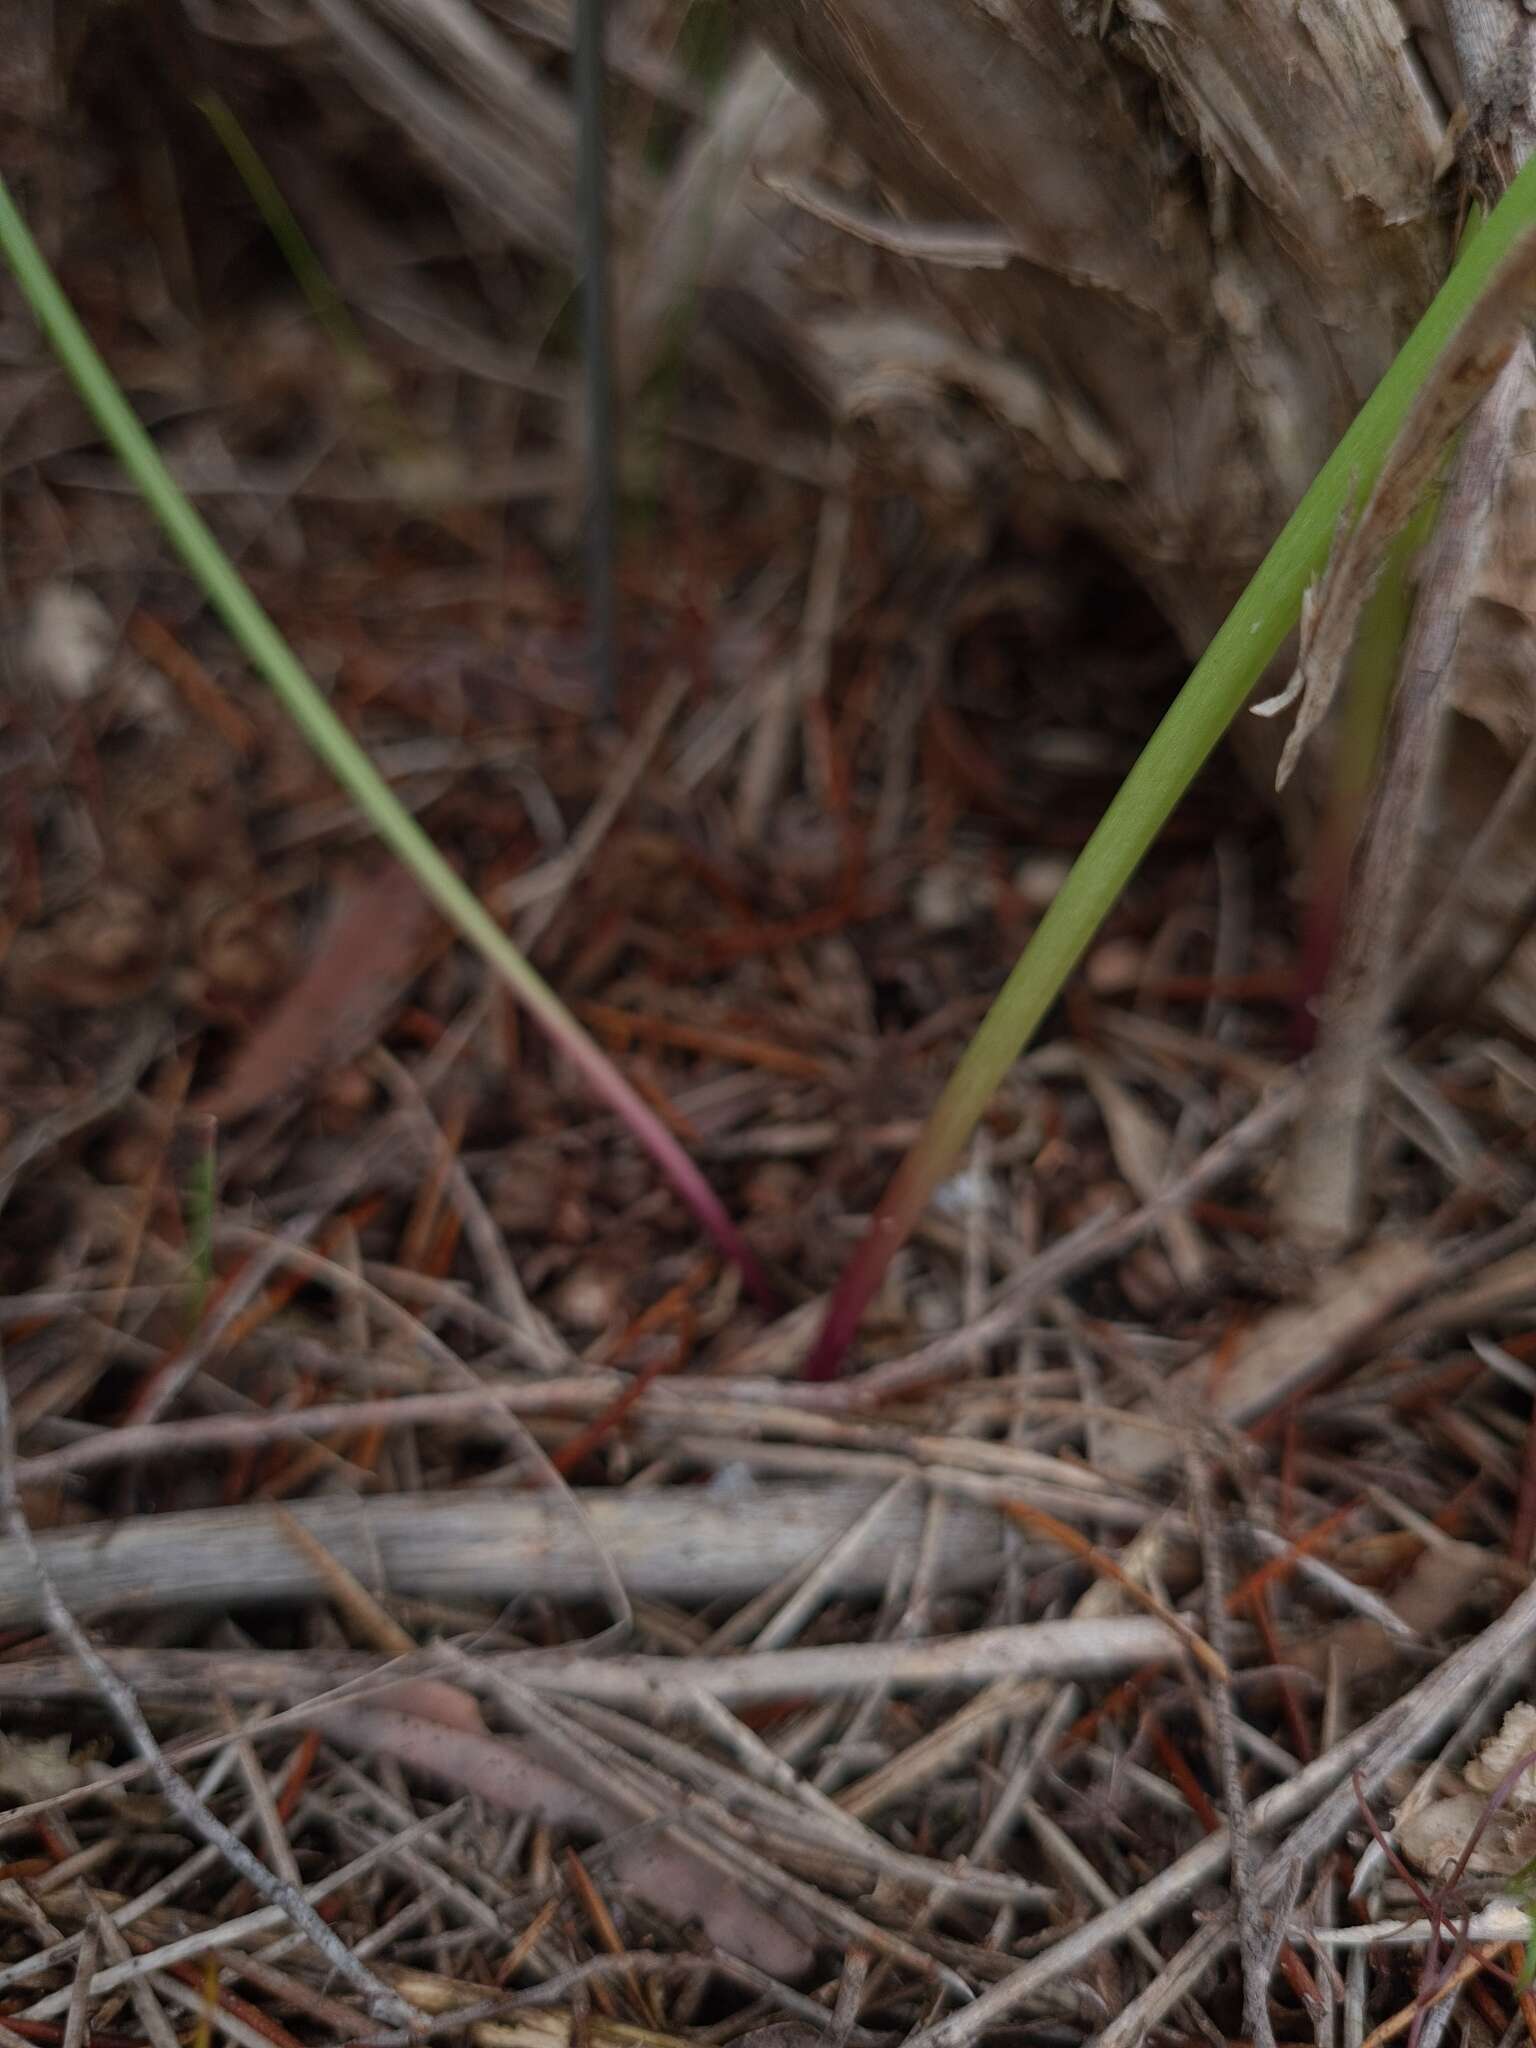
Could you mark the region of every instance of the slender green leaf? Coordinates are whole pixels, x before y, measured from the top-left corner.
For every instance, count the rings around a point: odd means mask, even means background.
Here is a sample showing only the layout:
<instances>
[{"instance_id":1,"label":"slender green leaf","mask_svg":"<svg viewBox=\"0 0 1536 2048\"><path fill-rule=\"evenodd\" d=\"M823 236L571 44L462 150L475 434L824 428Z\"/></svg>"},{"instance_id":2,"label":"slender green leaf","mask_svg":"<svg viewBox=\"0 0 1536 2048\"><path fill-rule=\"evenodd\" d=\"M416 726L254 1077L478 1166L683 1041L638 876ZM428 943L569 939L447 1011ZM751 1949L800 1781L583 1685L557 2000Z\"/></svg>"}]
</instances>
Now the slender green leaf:
<instances>
[{"instance_id":1,"label":"slender green leaf","mask_svg":"<svg viewBox=\"0 0 1536 2048\"><path fill-rule=\"evenodd\" d=\"M1465 241L1456 266L1280 534L1121 786L961 1059L912 1150L902 1161L836 1291L805 1371L816 1380L836 1376L866 1306L937 1185L951 1170L993 1093L1038 1028L1098 929L1194 778L1297 623L1303 592L1324 567L1342 515L1360 508L1433 365L1487 292L1500 281L1505 260L1536 219L1536 163L1533 157L1477 232Z\"/></svg>"},{"instance_id":2,"label":"slender green leaf","mask_svg":"<svg viewBox=\"0 0 1536 2048\"><path fill-rule=\"evenodd\" d=\"M22 219L4 180L0 178L0 245L49 343L70 375L114 452L238 645L266 680L308 743L452 925L477 949L581 1074L596 1097L618 1114L721 1250L737 1263L754 1295L766 1304L774 1298L765 1274L694 1162L515 946L379 774L320 692L178 485L93 346Z\"/></svg>"}]
</instances>

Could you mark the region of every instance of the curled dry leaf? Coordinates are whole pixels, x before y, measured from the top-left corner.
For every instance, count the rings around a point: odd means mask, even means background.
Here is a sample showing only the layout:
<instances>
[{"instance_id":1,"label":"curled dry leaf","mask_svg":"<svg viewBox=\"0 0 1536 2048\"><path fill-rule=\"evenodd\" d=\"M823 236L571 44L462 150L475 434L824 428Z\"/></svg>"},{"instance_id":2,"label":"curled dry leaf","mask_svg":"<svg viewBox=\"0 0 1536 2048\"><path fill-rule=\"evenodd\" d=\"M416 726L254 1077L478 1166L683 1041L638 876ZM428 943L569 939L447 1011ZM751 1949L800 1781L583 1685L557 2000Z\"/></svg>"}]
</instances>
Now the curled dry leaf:
<instances>
[{"instance_id":1,"label":"curled dry leaf","mask_svg":"<svg viewBox=\"0 0 1536 2048\"><path fill-rule=\"evenodd\" d=\"M1470 1877L1508 1877L1536 1857L1536 1764L1528 1764L1510 1787L1495 1812L1489 1804L1515 1766L1536 1750L1536 1707L1523 1701L1510 1708L1497 1732L1485 1741L1459 1777L1446 1773L1444 1795L1395 1818L1397 1841L1406 1859L1428 1877L1442 1877L1459 1868Z\"/></svg>"},{"instance_id":2,"label":"curled dry leaf","mask_svg":"<svg viewBox=\"0 0 1536 2048\"><path fill-rule=\"evenodd\" d=\"M1527 1809L1515 1814L1500 1811L1478 1829L1488 1811L1488 1798L1470 1791L1434 1802L1397 1822L1397 1840L1406 1859L1429 1878L1443 1878L1456 1871L1469 1878L1508 1878L1536 1857L1536 1818Z\"/></svg>"},{"instance_id":3,"label":"curled dry leaf","mask_svg":"<svg viewBox=\"0 0 1536 2048\"><path fill-rule=\"evenodd\" d=\"M1513 1768L1524 1759L1534 1759L1527 1762L1507 1794L1506 1803L1513 1807L1536 1808L1536 1706L1522 1701L1509 1709L1497 1733L1485 1741L1463 1772L1467 1783L1476 1791L1492 1795Z\"/></svg>"},{"instance_id":4,"label":"curled dry leaf","mask_svg":"<svg viewBox=\"0 0 1536 2048\"><path fill-rule=\"evenodd\" d=\"M1395 1817L1395 1829L1399 1847L1407 1861L1429 1876L1440 1876L1456 1866L1486 1809L1486 1802L1470 1792L1461 1792ZM1494 1844L1492 1829L1486 1830L1468 1865L1469 1870L1485 1873L1505 1866L1487 1861Z\"/></svg>"}]
</instances>

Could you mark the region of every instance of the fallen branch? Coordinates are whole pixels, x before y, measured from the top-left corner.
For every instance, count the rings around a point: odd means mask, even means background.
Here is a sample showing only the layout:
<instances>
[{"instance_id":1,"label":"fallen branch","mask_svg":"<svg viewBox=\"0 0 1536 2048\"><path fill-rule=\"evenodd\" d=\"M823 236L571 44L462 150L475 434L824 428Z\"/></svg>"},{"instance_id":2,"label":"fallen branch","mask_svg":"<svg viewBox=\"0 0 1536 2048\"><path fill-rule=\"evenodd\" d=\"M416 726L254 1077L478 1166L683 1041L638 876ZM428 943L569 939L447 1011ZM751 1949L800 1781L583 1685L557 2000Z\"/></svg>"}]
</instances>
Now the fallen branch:
<instances>
[{"instance_id":1,"label":"fallen branch","mask_svg":"<svg viewBox=\"0 0 1536 2048\"><path fill-rule=\"evenodd\" d=\"M599 1598L609 1584L602 1558L617 1560L631 1597L700 1601L749 1597L817 1559L864 1514L884 1489L879 1485L757 1485L727 1502L700 1488L581 1493L579 1515L554 1492L506 1496L453 1493L304 1501L288 1510L311 1535L371 1589L423 1597L505 1603L528 1591L558 1602ZM81 1616L245 1607L327 1598L326 1579L266 1506L151 1516L39 1535L36 1547L66 1602ZM1002 1536L992 1509L956 1497L945 1529L939 1566L942 1583L951 1588L989 1584L1001 1567ZM891 1554L918 1542L925 1503L918 1496L889 1507L880 1542L850 1559L839 1586L844 1593L876 1593L885 1586ZM22 1544L0 1540L0 1628L34 1626L44 1612L37 1576Z\"/></svg>"},{"instance_id":2,"label":"fallen branch","mask_svg":"<svg viewBox=\"0 0 1536 2048\"><path fill-rule=\"evenodd\" d=\"M828 1645L717 1658L641 1655L608 1657L520 1652L454 1662L454 1676L467 1685L473 1673L500 1674L541 1695L577 1697L631 1708L683 1706L698 1692L728 1704L836 1694L877 1686L900 1690L981 1685L998 1676L1091 1678L1116 1675L1148 1663L1174 1662L1186 1652L1178 1635L1150 1617L1046 1622L993 1629L932 1641ZM436 1668L428 1651L419 1665L381 1666L376 1658L353 1655L114 1649L114 1665L127 1684L157 1701L204 1701L215 1688L237 1699L295 1699L338 1684L383 1685ZM0 1665L0 1696L38 1700L80 1696L89 1689L71 1660L28 1660Z\"/></svg>"}]
</instances>

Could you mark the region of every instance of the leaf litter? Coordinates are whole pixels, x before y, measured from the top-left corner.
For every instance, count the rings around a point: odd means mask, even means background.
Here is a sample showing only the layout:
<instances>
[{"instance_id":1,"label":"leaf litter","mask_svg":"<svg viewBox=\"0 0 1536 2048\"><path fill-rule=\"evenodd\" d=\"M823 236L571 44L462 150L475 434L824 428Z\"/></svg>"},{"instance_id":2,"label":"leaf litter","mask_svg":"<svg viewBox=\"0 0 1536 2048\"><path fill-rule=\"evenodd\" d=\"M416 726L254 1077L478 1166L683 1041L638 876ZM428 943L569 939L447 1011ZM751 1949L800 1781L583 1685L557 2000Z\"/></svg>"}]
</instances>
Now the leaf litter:
<instances>
[{"instance_id":1,"label":"leaf litter","mask_svg":"<svg viewBox=\"0 0 1536 2048\"><path fill-rule=\"evenodd\" d=\"M823 1295L1040 905L1039 874L1085 837L1177 677L1173 641L1141 597L1043 513L1025 531L977 512L985 422L945 416L932 378L897 378L917 470L897 517L872 444L819 409L814 378L771 378L810 331L783 270L774 188L732 188L729 274L700 295L688 378L667 382L668 320L633 366L647 532L627 553L622 731L593 723L561 553L577 447L565 359L517 296L440 192L489 165L527 277L553 278L564 218L550 165L518 184L507 124L456 91L481 18L456 4L405 22L385 61L362 10L328 0L324 19L363 87L331 126L307 224L401 403L442 437L453 489L404 511L254 228L240 307L206 294L240 348L192 349L164 312L199 256L164 213L124 226L140 140L102 119L70 162L64 272L138 326L136 347L191 410L163 426L170 456L222 480L248 571L388 778L489 901L523 917L539 962L725 1192L791 1305L766 1327L651 1170L391 870L359 867L355 825L192 609L119 495L67 451L46 380L5 490L11 573L31 624L26 689L4 705L9 922L0 1024L0 1334L17 1430L10 1466L52 1593L19 1534L0 1543L1 2029L47 2048L183 2039L306 2044L450 2032L496 2048L538 2043L926 2043L1313 2037L1334 1952L1370 1940L1360 2011L1384 2027L1415 2009L1430 1951L1487 2025L1522 2010L1500 1953L1526 1924L1501 1885L1528 1825L1523 1776L1489 1817L1528 1716L1536 1282L1528 1089L1474 1015L1399 1054L1408 1103L1369 1156L1372 1241L1330 1275L1292 1260L1274 1219L1277 1165L1296 1106L1283 1007L1297 968L1276 837L1217 765L1120 909L1042 1048L1010 1076L967 1163L893 1270L845 1383L797 1379ZM685 216L693 163L741 149L622 7L613 27L629 114L689 132L677 177L625 181L639 247ZM566 118L533 8L496 75L544 136ZM245 65L312 65L308 46L232 49L194 25L200 53L251 126ZM732 121L812 115L752 52L733 76ZM1358 1880L1358 1930L1320 1905L1329 1880ZM1347 626L1347 590L1328 598L1304 657ZM1480 1821L1485 1868L1449 1876ZM213 1204L195 1223L211 1113ZM414 118L439 169L400 156Z\"/></svg>"}]
</instances>

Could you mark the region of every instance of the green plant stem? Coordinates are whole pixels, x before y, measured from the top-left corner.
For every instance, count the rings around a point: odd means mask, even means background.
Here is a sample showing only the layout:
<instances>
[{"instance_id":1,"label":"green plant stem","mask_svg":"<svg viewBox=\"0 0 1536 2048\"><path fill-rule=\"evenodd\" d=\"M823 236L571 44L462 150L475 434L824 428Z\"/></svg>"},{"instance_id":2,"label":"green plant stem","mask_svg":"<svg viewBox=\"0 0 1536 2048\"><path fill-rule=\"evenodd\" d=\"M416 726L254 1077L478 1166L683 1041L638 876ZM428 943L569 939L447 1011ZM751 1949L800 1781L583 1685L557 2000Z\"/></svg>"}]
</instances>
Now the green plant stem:
<instances>
[{"instance_id":1,"label":"green plant stem","mask_svg":"<svg viewBox=\"0 0 1536 2048\"><path fill-rule=\"evenodd\" d=\"M1521 170L1485 223L1465 242L1457 264L1281 532L1121 786L958 1064L923 1131L895 1175L836 1290L805 1370L813 1380L835 1377L865 1309L936 1186L951 1169L987 1103L1040 1024L1106 916L1216 744L1295 625L1305 589L1326 563L1338 522L1347 509L1360 507L1433 364L1518 237L1536 220L1535 157Z\"/></svg>"},{"instance_id":2,"label":"green plant stem","mask_svg":"<svg viewBox=\"0 0 1536 2048\"><path fill-rule=\"evenodd\" d=\"M579 126L578 201L584 265L581 282L586 484L585 524L587 621L596 698L606 716L616 714L618 693L618 417L614 355L605 96L605 37L607 0L576 0L573 74Z\"/></svg>"},{"instance_id":3,"label":"green plant stem","mask_svg":"<svg viewBox=\"0 0 1536 2048\"><path fill-rule=\"evenodd\" d=\"M240 648L262 674L314 751L363 811L381 840L399 857L446 918L497 972L604 1104L618 1114L721 1250L739 1266L752 1293L767 1306L775 1297L762 1269L695 1164L516 947L393 793L328 704L176 483L87 336L0 178L0 244L41 327L118 458Z\"/></svg>"},{"instance_id":4,"label":"green plant stem","mask_svg":"<svg viewBox=\"0 0 1536 2048\"><path fill-rule=\"evenodd\" d=\"M355 320L299 223L281 189L236 116L220 95L208 90L196 96L193 103L209 123L249 193L311 309L314 318L354 374L359 389L369 396L378 396L388 391L388 380L374 362Z\"/></svg>"}]
</instances>

